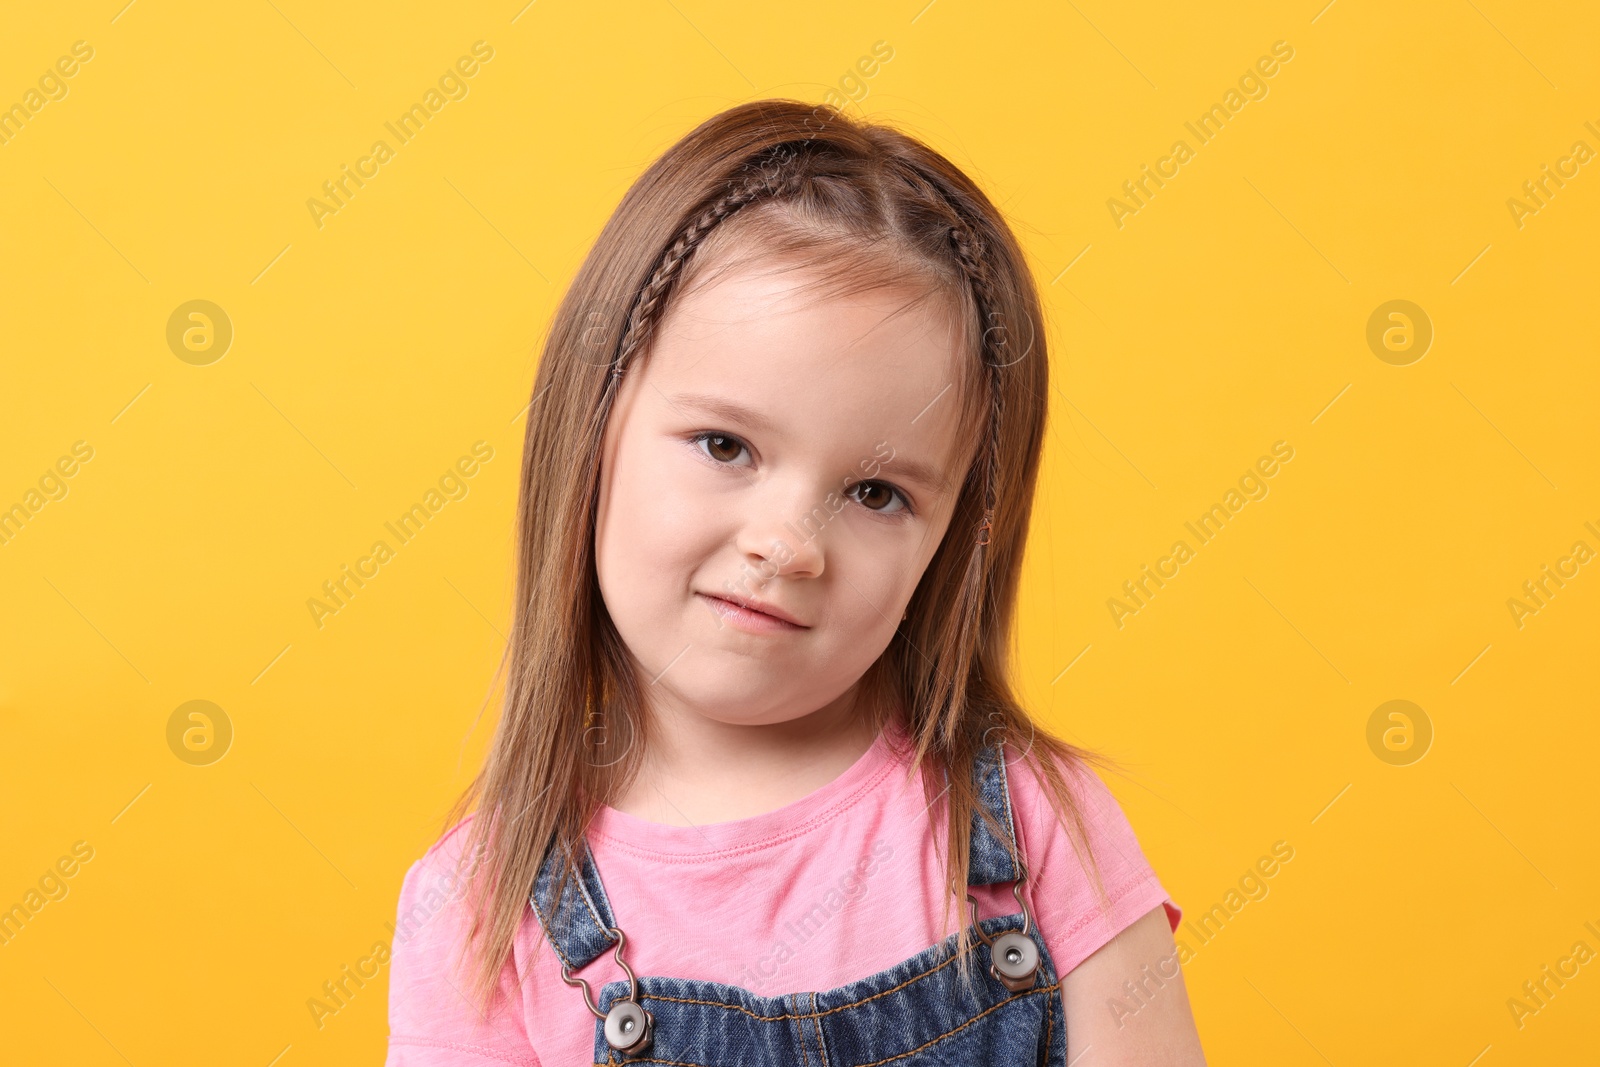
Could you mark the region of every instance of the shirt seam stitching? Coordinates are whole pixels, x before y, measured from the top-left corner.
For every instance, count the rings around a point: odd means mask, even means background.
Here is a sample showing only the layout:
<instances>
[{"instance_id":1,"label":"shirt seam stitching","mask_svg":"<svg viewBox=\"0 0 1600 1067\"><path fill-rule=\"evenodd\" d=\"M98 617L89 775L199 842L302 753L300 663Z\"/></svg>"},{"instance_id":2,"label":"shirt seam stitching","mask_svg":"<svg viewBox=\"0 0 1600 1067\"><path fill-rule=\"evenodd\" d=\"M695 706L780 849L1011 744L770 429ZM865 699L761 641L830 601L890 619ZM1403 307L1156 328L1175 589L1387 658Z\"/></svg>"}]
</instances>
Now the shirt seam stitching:
<instances>
[{"instance_id":1,"label":"shirt seam stitching","mask_svg":"<svg viewBox=\"0 0 1600 1067\"><path fill-rule=\"evenodd\" d=\"M1133 896L1136 890L1149 883L1155 883L1155 888L1162 893L1161 901L1171 899L1152 873L1130 880L1117 891L1107 896L1112 910L1119 904ZM1069 923L1057 941L1063 945L1073 937L1099 919L1107 917L1097 909L1082 915L1074 922Z\"/></svg>"}]
</instances>

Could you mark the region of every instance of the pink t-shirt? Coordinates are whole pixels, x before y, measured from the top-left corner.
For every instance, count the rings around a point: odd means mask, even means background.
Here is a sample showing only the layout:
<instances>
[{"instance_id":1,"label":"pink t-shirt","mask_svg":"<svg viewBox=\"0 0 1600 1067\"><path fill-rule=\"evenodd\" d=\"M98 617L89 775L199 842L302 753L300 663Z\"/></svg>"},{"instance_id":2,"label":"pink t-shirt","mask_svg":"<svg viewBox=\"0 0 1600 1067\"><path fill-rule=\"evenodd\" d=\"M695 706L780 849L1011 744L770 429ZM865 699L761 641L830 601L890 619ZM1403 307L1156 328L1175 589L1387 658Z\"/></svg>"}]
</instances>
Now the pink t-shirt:
<instances>
[{"instance_id":1,"label":"pink t-shirt","mask_svg":"<svg viewBox=\"0 0 1600 1067\"><path fill-rule=\"evenodd\" d=\"M931 820L920 782L907 781L903 731L892 724L848 770L799 801L755 817L696 827L657 824L602 806L586 835L617 924L627 936L625 958L637 974L705 980L743 987L761 996L835 988L888 968L942 941L968 920L965 901L951 907L951 925L940 927L944 887L933 835L943 841L943 805ZM531 907L526 908L499 985L501 995L485 1019L466 998L468 974L454 969L466 921L462 891L468 817L437 842L404 876L392 956L387 1067L484 1067L491 1064L562 1067L593 1064L596 1022L577 988L562 983L559 964ZM1065 974L1139 918L1161 904L1174 931L1181 916L1145 860L1126 817L1099 778L1088 772L1067 777L1081 803L1111 909L1102 915L1092 889L1031 768L1008 748L1008 778L1018 838L1030 875L1023 891L1059 974ZM1016 912L1009 883L973 888L980 918ZM623 976L609 949L578 973L594 991Z\"/></svg>"}]
</instances>

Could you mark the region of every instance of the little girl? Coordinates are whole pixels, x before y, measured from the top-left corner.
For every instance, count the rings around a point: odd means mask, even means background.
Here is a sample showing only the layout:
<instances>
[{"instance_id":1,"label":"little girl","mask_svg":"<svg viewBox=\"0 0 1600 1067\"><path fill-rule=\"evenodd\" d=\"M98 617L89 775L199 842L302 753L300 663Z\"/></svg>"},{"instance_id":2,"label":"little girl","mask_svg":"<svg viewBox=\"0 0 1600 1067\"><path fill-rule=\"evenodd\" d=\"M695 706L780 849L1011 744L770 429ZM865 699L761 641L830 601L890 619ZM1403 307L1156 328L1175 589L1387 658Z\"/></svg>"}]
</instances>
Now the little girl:
<instances>
[{"instance_id":1,"label":"little girl","mask_svg":"<svg viewBox=\"0 0 1600 1067\"><path fill-rule=\"evenodd\" d=\"M486 764L445 825L456 824L404 877L392 962L389 1067L640 1063L724 1067L1203 1064L1172 937L1180 918L1086 754L1036 725L1010 690L1008 646L1045 426L1048 371L1039 298L1015 237L987 196L945 157L900 132L792 101L762 100L715 115L668 150L626 193L556 312L528 409L521 490L517 596L502 717Z\"/></svg>"}]
</instances>

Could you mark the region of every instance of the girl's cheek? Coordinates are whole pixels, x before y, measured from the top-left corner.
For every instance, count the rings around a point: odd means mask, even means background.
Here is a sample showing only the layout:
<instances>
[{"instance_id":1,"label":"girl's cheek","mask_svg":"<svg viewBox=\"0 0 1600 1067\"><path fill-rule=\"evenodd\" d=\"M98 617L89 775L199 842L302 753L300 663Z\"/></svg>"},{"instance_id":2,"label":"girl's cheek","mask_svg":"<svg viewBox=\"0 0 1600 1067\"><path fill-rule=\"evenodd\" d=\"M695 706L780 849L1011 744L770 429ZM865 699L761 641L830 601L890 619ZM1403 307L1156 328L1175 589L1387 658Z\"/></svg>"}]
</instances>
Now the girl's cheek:
<instances>
[{"instance_id":1,"label":"girl's cheek","mask_svg":"<svg viewBox=\"0 0 1600 1067\"><path fill-rule=\"evenodd\" d=\"M664 538L668 544L686 545L702 537L711 526L719 525L729 517L730 509L716 506L705 491L703 474L667 464L649 472L647 484L639 485L640 495L644 498L647 515L646 527L655 527L654 533L643 533L653 540Z\"/></svg>"},{"instance_id":2,"label":"girl's cheek","mask_svg":"<svg viewBox=\"0 0 1600 1067\"><path fill-rule=\"evenodd\" d=\"M718 544L729 539L736 510L726 499L716 499L708 490L708 473L695 464L693 457L673 454L669 448L652 448L623 459L637 461L618 468L617 527L619 555L629 557L625 565L638 581L659 583L664 577L672 584L681 584L684 569L697 567Z\"/></svg>"}]
</instances>

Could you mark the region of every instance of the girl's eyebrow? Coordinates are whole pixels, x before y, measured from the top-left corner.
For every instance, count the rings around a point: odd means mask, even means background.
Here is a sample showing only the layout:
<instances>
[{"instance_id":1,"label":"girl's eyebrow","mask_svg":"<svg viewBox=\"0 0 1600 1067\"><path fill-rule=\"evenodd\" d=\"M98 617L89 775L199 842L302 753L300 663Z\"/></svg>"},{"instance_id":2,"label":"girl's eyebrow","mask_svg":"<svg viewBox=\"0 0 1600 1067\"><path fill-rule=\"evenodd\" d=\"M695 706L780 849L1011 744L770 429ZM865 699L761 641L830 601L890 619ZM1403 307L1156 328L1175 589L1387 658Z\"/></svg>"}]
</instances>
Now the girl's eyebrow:
<instances>
[{"instance_id":1,"label":"girl's eyebrow","mask_svg":"<svg viewBox=\"0 0 1600 1067\"><path fill-rule=\"evenodd\" d=\"M759 412L731 400L713 395L692 392L675 394L665 399L673 406L687 406L728 421L742 424L754 430L768 432L773 430L773 422ZM882 465L892 468L906 478L936 492L943 493L948 487L948 482L942 470L931 464L896 454Z\"/></svg>"},{"instance_id":2,"label":"girl's eyebrow","mask_svg":"<svg viewBox=\"0 0 1600 1067\"><path fill-rule=\"evenodd\" d=\"M948 481L940 470L931 465L912 459L897 455L883 464L884 469L893 468L906 478L938 493L943 493L948 487Z\"/></svg>"},{"instance_id":3,"label":"girl's eyebrow","mask_svg":"<svg viewBox=\"0 0 1600 1067\"><path fill-rule=\"evenodd\" d=\"M752 409L727 399L701 393L679 393L667 398L669 404L690 406L720 418L741 423L750 428L761 431L772 431L773 425L765 416Z\"/></svg>"}]
</instances>

